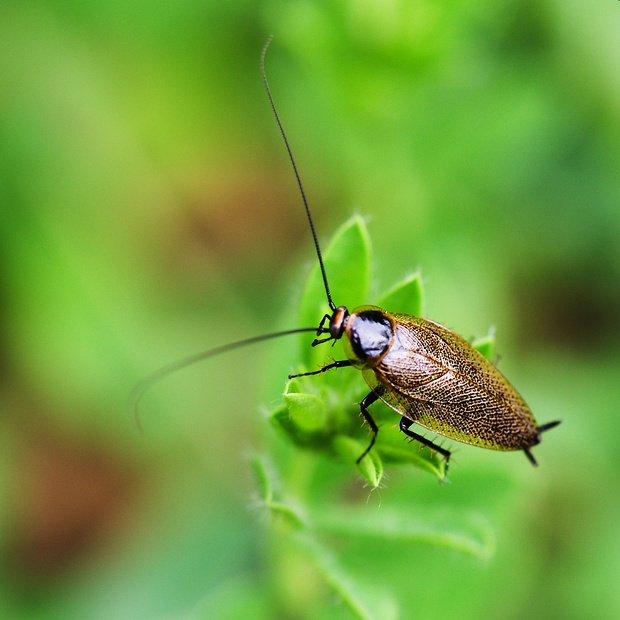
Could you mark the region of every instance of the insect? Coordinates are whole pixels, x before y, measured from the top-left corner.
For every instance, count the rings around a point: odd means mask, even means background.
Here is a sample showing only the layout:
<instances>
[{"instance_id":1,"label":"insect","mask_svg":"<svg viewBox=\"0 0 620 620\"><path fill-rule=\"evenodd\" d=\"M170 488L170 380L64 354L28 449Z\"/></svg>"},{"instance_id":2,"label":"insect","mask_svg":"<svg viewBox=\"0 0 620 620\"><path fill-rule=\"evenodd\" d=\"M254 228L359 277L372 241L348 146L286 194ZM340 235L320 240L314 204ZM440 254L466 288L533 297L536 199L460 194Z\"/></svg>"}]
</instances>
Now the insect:
<instances>
[{"instance_id":1,"label":"insect","mask_svg":"<svg viewBox=\"0 0 620 620\"><path fill-rule=\"evenodd\" d=\"M342 340L347 358L324 365L317 370L293 375L288 378L317 375L332 370L353 367L360 370L371 391L360 401L360 412L370 429L371 437L368 446L355 462L359 464L375 445L379 429L369 409L372 404L380 400L401 416L399 427L406 436L436 451L445 458L446 472L452 452L411 429L414 424L451 439L485 448L505 451L522 450L533 466L538 465L530 449L541 442L541 433L558 425L560 420L538 425L529 407L500 371L465 339L443 326L430 320L396 312L389 312L375 306L362 306L349 311L346 306L336 306L332 298L322 254L307 198L292 151L277 110L265 72L265 56L271 40L270 36L261 52L260 69L269 102L288 154L304 206L314 244L330 312L324 315L317 327L306 327L262 335L208 350L162 368L143 380L134 393L134 413L144 391L162 377L197 361L258 342L301 332L315 332L314 346Z\"/></svg>"}]
</instances>

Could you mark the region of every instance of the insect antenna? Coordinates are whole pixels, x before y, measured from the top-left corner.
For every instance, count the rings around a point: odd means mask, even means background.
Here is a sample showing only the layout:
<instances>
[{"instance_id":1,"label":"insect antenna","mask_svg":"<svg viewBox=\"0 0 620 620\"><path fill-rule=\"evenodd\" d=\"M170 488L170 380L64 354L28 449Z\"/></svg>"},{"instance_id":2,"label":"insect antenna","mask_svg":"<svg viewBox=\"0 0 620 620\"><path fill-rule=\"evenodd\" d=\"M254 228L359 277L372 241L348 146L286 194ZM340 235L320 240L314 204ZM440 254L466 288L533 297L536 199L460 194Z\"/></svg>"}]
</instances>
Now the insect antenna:
<instances>
[{"instance_id":1,"label":"insect antenna","mask_svg":"<svg viewBox=\"0 0 620 620\"><path fill-rule=\"evenodd\" d=\"M145 393L154 385L166 377L197 362L240 348L253 344L289 335L305 332L316 332L316 326L306 328L299 328L266 334L261 335L237 341L196 353L161 367L145 377L134 387L129 399L130 410L133 414L137 426L140 432L142 431L139 415L139 405Z\"/></svg>"},{"instance_id":2,"label":"insect antenna","mask_svg":"<svg viewBox=\"0 0 620 620\"><path fill-rule=\"evenodd\" d=\"M264 84L272 110L285 144L301 195L310 227L319 263L328 303L332 311L336 311L336 306L332 299L326 273L318 238L306 195L296 163L287 137L275 105L274 101L265 71L265 55L273 37L271 35L267 40L261 52L260 65L260 69Z\"/></svg>"},{"instance_id":3,"label":"insect antenna","mask_svg":"<svg viewBox=\"0 0 620 620\"><path fill-rule=\"evenodd\" d=\"M321 322L319 328L313 327L299 328L266 334L230 343L194 354L161 367L148 375L137 384L130 395L129 405L134 417L137 427L141 431L141 425L139 417L139 405L145 393L155 384L169 375L200 361L240 348L256 343L289 335L306 332L323 333L328 331L324 326L324 322L329 319L328 314ZM288 139L277 111L266 75L265 68L265 54L273 37L269 36L262 50L260 60L260 69L264 84L273 113L284 141L306 212L318 259L328 303L332 312L337 309L332 299L322 255L317 235L306 195ZM321 342L315 339L314 344Z\"/></svg>"}]
</instances>

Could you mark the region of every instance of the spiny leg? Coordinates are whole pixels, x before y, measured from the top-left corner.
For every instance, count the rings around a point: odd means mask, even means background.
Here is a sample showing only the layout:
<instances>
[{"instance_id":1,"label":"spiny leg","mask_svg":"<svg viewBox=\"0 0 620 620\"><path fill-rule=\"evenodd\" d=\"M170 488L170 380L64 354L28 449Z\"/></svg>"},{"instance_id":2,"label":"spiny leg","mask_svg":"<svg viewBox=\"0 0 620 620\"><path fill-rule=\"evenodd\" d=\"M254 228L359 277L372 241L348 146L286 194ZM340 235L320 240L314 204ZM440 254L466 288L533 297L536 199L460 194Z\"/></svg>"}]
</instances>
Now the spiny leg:
<instances>
[{"instance_id":1,"label":"spiny leg","mask_svg":"<svg viewBox=\"0 0 620 620\"><path fill-rule=\"evenodd\" d=\"M444 448L435 444L430 440L423 436L409 429L414 422L402 416L399 426L402 432L409 437L428 447L432 450L435 450L443 456L445 460L445 468L444 475L447 474L451 452Z\"/></svg>"},{"instance_id":2,"label":"spiny leg","mask_svg":"<svg viewBox=\"0 0 620 620\"><path fill-rule=\"evenodd\" d=\"M360 410L365 420L369 425L372 432L372 438L370 444L362 454L356 461L357 465L364 458L374 446L378 432L378 427L375 422L367 407L378 400L379 396L374 392L370 392L360 403ZM352 366L351 360L337 360L332 363L322 367L318 370L299 374L289 375L289 379L300 377L317 375L332 369Z\"/></svg>"},{"instance_id":3,"label":"spiny leg","mask_svg":"<svg viewBox=\"0 0 620 620\"><path fill-rule=\"evenodd\" d=\"M351 366L352 364L350 360L339 360L322 367L315 371L308 372L290 375L287 377L290 379L300 377L317 375L327 371L331 369Z\"/></svg>"},{"instance_id":4,"label":"spiny leg","mask_svg":"<svg viewBox=\"0 0 620 620\"><path fill-rule=\"evenodd\" d=\"M370 443L366 449L356 461L358 465L364 457L368 454L374 445L378 434L378 427L372 416L367 408L369 406L378 400L379 396L374 392L370 392L360 403L360 410L365 420L368 424L372 432L372 438Z\"/></svg>"}]
</instances>

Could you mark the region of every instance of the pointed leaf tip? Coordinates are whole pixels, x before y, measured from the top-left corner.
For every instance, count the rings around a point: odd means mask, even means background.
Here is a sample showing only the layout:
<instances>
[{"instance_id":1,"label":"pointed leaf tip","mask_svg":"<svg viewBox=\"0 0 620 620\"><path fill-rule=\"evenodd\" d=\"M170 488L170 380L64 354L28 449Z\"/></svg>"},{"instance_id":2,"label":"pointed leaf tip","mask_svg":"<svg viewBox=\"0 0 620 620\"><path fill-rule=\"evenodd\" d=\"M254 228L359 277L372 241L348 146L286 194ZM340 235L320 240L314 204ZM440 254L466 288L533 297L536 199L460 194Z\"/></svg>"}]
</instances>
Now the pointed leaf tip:
<instances>
[{"instance_id":1,"label":"pointed leaf tip","mask_svg":"<svg viewBox=\"0 0 620 620\"><path fill-rule=\"evenodd\" d=\"M358 441L350 437L343 435L338 435L333 439L332 446L337 454L346 462L354 464L367 447ZM370 483L373 488L377 488L381 482L383 475L383 464L376 451L370 451L357 465L358 469L365 479Z\"/></svg>"},{"instance_id":2,"label":"pointed leaf tip","mask_svg":"<svg viewBox=\"0 0 620 620\"><path fill-rule=\"evenodd\" d=\"M354 215L337 230L329 244L323 249L323 261L332 299L336 305L345 305L350 308L367 303L370 278L370 241L365 222L359 215ZM318 325L321 319L329 309L324 284L318 260L309 274L302 293L300 305L300 324L305 326ZM307 338L303 340L302 359L307 368L314 368L323 360L324 355L307 345Z\"/></svg>"},{"instance_id":3,"label":"pointed leaf tip","mask_svg":"<svg viewBox=\"0 0 620 620\"><path fill-rule=\"evenodd\" d=\"M423 316L424 308L424 294L422 280L420 274L417 272L399 282L380 298L378 305L382 308L389 312L395 312L417 316Z\"/></svg>"}]
</instances>

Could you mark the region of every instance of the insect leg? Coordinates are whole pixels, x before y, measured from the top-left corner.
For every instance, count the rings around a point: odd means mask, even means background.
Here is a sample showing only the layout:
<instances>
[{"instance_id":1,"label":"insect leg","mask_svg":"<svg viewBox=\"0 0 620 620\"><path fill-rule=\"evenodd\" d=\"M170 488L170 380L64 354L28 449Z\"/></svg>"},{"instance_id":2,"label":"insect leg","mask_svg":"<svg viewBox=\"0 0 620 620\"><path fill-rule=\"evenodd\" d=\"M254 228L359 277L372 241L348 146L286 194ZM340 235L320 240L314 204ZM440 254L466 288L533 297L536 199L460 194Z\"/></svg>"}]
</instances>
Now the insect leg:
<instances>
[{"instance_id":1,"label":"insect leg","mask_svg":"<svg viewBox=\"0 0 620 620\"><path fill-rule=\"evenodd\" d=\"M331 317L329 314L325 314L322 319L316 331L316 336L323 334L329 334L329 329L325 327L325 323L330 321ZM320 338L315 338L311 345L313 347L328 341L333 340L331 334L329 337L318 339Z\"/></svg>"},{"instance_id":2,"label":"insect leg","mask_svg":"<svg viewBox=\"0 0 620 620\"><path fill-rule=\"evenodd\" d=\"M356 461L356 464L359 464L363 458L367 455L374 445L378 434L378 427L372 416L368 410L367 407L378 400L379 396L373 391L368 394L360 403L360 410L365 420L368 424L372 432L372 438L370 443L366 449Z\"/></svg>"},{"instance_id":3,"label":"insect leg","mask_svg":"<svg viewBox=\"0 0 620 620\"><path fill-rule=\"evenodd\" d=\"M526 448L523 449L523 450L531 464L535 467L539 466L538 465L538 464L531 452Z\"/></svg>"},{"instance_id":4,"label":"insect leg","mask_svg":"<svg viewBox=\"0 0 620 620\"><path fill-rule=\"evenodd\" d=\"M409 429L413 423L409 418L402 417L399 426L402 432L409 437L428 447L432 450L435 450L443 456L445 460L445 470L444 474L447 474L448 467L451 454L449 450L435 444L430 440L423 436Z\"/></svg>"},{"instance_id":5,"label":"insect leg","mask_svg":"<svg viewBox=\"0 0 620 620\"><path fill-rule=\"evenodd\" d=\"M324 366L317 370L309 372L290 375L287 377L290 379L298 377L309 376L320 374L334 368L339 368L351 366L352 364L350 360L339 360Z\"/></svg>"},{"instance_id":6,"label":"insect leg","mask_svg":"<svg viewBox=\"0 0 620 620\"><path fill-rule=\"evenodd\" d=\"M538 426L538 432L541 433L555 427L562 421L557 420ZM534 457L527 447L523 449L523 450L531 464L537 468L538 464ZM540 441L540 437L538 437L538 442Z\"/></svg>"}]
</instances>

